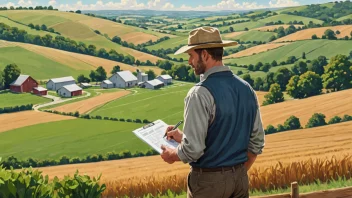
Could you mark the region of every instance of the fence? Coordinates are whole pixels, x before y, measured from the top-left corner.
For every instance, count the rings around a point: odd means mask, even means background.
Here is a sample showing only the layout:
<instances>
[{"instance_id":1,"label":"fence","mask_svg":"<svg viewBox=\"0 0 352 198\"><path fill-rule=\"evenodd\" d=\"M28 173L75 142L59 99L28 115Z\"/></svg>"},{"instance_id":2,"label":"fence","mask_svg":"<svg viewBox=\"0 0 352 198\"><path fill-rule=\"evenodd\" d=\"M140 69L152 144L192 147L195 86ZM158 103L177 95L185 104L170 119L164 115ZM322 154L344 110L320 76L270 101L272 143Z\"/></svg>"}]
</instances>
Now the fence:
<instances>
[{"instance_id":1,"label":"fence","mask_svg":"<svg viewBox=\"0 0 352 198\"><path fill-rule=\"evenodd\" d=\"M299 187L297 182L293 182L292 184L291 182L291 193L275 195L265 196L261 196L251 197L254 198L351 198L352 196L352 187L341 188L337 189L326 190L317 192L304 193L300 194L299 191Z\"/></svg>"}]
</instances>

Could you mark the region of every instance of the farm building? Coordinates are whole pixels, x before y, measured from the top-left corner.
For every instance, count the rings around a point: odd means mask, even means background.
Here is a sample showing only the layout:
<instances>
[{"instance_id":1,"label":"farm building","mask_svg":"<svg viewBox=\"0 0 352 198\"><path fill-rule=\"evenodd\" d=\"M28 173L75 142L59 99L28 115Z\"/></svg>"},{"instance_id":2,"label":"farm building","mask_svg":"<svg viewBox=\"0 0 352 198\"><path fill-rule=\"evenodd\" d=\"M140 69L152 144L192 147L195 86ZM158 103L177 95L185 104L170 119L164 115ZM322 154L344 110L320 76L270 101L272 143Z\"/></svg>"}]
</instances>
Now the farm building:
<instances>
[{"instance_id":1,"label":"farm building","mask_svg":"<svg viewBox=\"0 0 352 198\"><path fill-rule=\"evenodd\" d=\"M172 82L172 77L169 75L161 75L156 78L157 79L163 82L165 86L166 85L173 83Z\"/></svg>"},{"instance_id":2,"label":"farm building","mask_svg":"<svg viewBox=\"0 0 352 198\"><path fill-rule=\"evenodd\" d=\"M80 83L80 87L84 89L87 88L92 87L92 85L88 83Z\"/></svg>"},{"instance_id":3,"label":"farm building","mask_svg":"<svg viewBox=\"0 0 352 198\"><path fill-rule=\"evenodd\" d=\"M46 86L47 84L47 89L51 90L55 90L56 91L60 89L62 87L66 85L70 85L75 84L75 79L71 76L67 77L64 77L51 79L47 82Z\"/></svg>"},{"instance_id":4,"label":"farm building","mask_svg":"<svg viewBox=\"0 0 352 198\"><path fill-rule=\"evenodd\" d=\"M144 88L151 89L158 89L164 86L164 83L161 81L157 79L155 79L153 80L147 81L143 83L142 87Z\"/></svg>"},{"instance_id":5,"label":"farm building","mask_svg":"<svg viewBox=\"0 0 352 198\"><path fill-rule=\"evenodd\" d=\"M10 89L12 92L16 92L20 93L25 92L32 92L34 87L36 87L38 86L38 82L28 75L20 75L15 81L10 84Z\"/></svg>"},{"instance_id":6,"label":"farm building","mask_svg":"<svg viewBox=\"0 0 352 198\"><path fill-rule=\"evenodd\" d=\"M37 95L47 95L47 89L46 89L42 87L37 87L33 88L33 93Z\"/></svg>"},{"instance_id":7,"label":"farm building","mask_svg":"<svg viewBox=\"0 0 352 198\"><path fill-rule=\"evenodd\" d=\"M66 85L62 87L58 90L57 91L60 96L65 97L71 97L75 96L82 95L82 88L75 84L70 84L72 85Z\"/></svg>"},{"instance_id":8,"label":"farm building","mask_svg":"<svg viewBox=\"0 0 352 198\"><path fill-rule=\"evenodd\" d=\"M100 87L103 88L110 89L108 88L113 88L114 87L113 83L109 80L104 80L103 82L102 80Z\"/></svg>"},{"instance_id":9,"label":"farm building","mask_svg":"<svg viewBox=\"0 0 352 198\"><path fill-rule=\"evenodd\" d=\"M137 71L137 76L138 82L144 82L148 81L148 75L139 71Z\"/></svg>"},{"instance_id":10,"label":"farm building","mask_svg":"<svg viewBox=\"0 0 352 198\"><path fill-rule=\"evenodd\" d=\"M121 71L116 73L108 79L113 83L114 88L115 87L120 88L124 88L133 87L137 85L138 84L138 80L136 76L135 76L129 71Z\"/></svg>"}]
</instances>

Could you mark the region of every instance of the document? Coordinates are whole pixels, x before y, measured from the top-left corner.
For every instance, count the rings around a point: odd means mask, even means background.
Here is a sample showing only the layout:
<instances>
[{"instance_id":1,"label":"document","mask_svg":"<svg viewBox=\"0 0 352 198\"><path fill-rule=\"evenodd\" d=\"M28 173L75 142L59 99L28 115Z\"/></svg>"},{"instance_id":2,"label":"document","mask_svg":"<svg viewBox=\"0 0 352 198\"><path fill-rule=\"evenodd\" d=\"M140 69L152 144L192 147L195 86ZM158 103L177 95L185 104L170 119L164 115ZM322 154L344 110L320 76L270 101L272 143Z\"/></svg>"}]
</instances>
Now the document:
<instances>
[{"instance_id":1,"label":"document","mask_svg":"<svg viewBox=\"0 0 352 198\"><path fill-rule=\"evenodd\" d=\"M150 145L153 149L154 148L157 152L162 153L161 145L164 145L171 148L175 148L180 144L173 140L167 140L166 136L165 138L163 137L168 126L166 123L161 120L157 120L153 122L133 131L133 133L143 141Z\"/></svg>"}]
</instances>

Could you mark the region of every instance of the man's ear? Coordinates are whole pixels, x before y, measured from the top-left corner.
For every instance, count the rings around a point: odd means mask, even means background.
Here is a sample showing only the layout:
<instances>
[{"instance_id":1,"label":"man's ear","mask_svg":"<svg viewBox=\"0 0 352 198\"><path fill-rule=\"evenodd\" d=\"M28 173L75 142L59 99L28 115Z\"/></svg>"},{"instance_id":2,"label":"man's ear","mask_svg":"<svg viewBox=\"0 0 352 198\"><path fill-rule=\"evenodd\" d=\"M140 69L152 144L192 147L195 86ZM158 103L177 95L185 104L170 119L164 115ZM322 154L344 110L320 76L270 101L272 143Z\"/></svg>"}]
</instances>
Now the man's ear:
<instances>
[{"instance_id":1,"label":"man's ear","mask_svg":"<svg viewBox=\"0 0 352 198\"><path fill-rule=\"evenodd\" d=\"M204 59L204 61L208 61L210 54L205 50L203 50L202 53L202 55L204 55L203 61Z\"/></svg>"}]
</instances>

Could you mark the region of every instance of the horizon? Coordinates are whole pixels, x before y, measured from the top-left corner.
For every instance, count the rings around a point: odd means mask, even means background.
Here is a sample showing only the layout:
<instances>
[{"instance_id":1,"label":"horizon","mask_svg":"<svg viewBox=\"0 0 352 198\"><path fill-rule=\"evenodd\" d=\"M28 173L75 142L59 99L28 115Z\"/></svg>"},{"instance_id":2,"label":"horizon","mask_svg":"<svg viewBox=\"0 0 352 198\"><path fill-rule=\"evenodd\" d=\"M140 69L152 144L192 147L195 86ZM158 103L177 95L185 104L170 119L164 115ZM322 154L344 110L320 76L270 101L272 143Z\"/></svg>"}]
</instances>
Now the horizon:
<instances>
[{"instance_id":1,"label":"horizon","mask_svg":"<svg viewBox=\"0 0 352 198\"><path fill-rule=\"evenodd\" d=\"M321 0L309 0L305 1L301 0L265 0L265 2L257 0L219 0L215 2L211 0L203 0L201 3L197 1L193 2L189 2L185 0L172 1L170 0L120 0L116 1L106 0L79 0L74 3L70 2L67 0L17 0L7 0L9 1L0 0L0 7L5 7L9 8L12 6L16 8L19 7L52 6L60 11L72 11L76 10L87 11L139 11L143 10L158 11L200 11L215 12L238 11L246 11L266 9L275 9L301 6L315 4L333 3L335 1Z\"/></svg>"}]
</instances>

